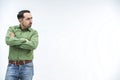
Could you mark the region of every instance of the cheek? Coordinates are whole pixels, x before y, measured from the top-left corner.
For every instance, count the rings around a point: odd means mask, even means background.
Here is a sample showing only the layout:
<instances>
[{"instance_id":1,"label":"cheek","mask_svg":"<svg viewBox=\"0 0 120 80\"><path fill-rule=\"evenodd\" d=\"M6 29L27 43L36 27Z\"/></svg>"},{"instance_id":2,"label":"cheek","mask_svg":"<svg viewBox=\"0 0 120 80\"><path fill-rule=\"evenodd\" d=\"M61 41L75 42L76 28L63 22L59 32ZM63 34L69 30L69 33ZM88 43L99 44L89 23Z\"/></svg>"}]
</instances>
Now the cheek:
<instances>
[{"instance_id":1,"label":"cheek","mask_svg":"<svg viewBox=\"0 0 120 80\"><path fill-rule=\"evenodd\" d=\"M29 22L27 21L22 24L26 25L30 23Z\"/></svg>"}]
</instances>

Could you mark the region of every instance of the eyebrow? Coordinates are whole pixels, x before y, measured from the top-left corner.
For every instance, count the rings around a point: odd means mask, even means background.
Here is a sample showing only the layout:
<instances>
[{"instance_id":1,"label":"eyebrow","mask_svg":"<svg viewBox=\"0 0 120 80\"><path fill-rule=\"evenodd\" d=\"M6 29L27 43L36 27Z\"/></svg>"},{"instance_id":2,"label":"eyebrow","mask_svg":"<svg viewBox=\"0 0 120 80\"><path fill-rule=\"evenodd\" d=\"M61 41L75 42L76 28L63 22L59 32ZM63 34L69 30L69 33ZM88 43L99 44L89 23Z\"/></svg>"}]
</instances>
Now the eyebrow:
<instances>
[{"instance_id":1,"label":"eyebrow","mask_svg":"<svg viewBox=\"0 0 120 80\"><path fill-rule=\"evenodd\" d=\"M25 18L28 19L32 19L34 17L29 17L31 18Z\"/></svg>"}]
</instances>

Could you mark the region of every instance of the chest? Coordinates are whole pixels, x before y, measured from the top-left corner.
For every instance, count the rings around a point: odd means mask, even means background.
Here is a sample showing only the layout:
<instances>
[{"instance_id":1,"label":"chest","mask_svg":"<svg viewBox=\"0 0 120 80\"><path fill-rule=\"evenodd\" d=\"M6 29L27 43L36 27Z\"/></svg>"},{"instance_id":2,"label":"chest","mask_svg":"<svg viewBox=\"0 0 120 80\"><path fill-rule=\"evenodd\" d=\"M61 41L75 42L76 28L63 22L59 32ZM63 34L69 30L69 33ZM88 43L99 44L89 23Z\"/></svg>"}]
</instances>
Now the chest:
<instances>
[{"instance_id":1,"label":"chest","mask_svg":"<svg viewBox=\"0 0 120 80\"><path fill-rule=\"evenodd\" d=\"M18 38L25 38L30 40L32 35L32 32L30 31L25 31L18 30L14 31L15 36Z\"/></svg>"}]
</instances>

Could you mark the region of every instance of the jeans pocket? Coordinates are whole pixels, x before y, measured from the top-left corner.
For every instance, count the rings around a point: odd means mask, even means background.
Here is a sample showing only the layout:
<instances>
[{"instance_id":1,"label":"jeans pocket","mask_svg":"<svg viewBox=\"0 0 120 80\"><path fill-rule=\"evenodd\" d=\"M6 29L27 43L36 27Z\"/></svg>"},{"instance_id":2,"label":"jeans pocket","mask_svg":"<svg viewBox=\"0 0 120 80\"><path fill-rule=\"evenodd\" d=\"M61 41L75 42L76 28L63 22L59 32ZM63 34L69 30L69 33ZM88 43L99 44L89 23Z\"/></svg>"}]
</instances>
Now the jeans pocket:
<instances>
[{"instance_id":1,"label":"jeans pocket","mask_svg":"<svg viewBox=\"0 0 120 80\"><path fill-rule=\"evenodd\" d=\"M30 63L24 64L24 66L22 72L24 75L33 75L34 74L34 70L33 63L31 61Z\"/></svg>"},{"instance_id":2,"label":"jeans pocket","mask_svg":"<svg viewBox=\"0 0 120 80\"><path fill-rule=\"evenodd\" d=\"M8 64L7 71L6 72L6 76L12 77L13 76L17 76L18 74L18 67L13 64Z\"/></svg>"}]
</instances>

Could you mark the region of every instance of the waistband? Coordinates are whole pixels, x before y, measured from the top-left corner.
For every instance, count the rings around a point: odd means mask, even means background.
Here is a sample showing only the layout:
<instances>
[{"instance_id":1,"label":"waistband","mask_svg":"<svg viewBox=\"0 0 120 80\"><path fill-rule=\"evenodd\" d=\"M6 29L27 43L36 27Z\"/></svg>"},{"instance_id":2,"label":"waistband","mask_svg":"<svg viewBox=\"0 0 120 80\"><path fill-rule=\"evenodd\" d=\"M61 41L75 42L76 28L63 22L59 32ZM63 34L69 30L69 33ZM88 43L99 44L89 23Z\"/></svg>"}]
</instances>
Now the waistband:
<instances>
[{"instance_id":1,"label":"waistband","mask_svg":"<svg viewBox=\"0 0 120 80\"><path fill-rule=\"evenodd\" d=\"M9 60L10 65L11 64L13 64L17 65L17 66L26 64L32 62L32 60Z\"/></svg>"}]
</instances>

